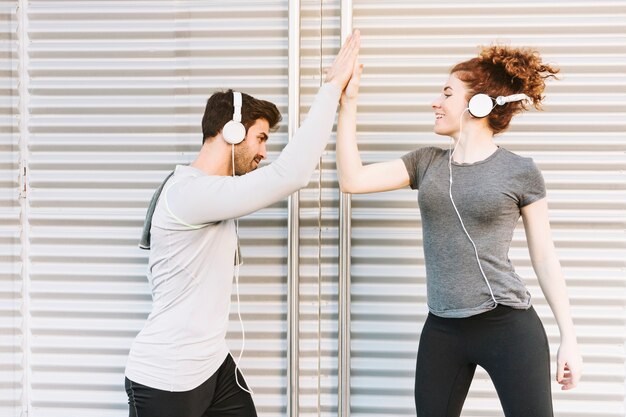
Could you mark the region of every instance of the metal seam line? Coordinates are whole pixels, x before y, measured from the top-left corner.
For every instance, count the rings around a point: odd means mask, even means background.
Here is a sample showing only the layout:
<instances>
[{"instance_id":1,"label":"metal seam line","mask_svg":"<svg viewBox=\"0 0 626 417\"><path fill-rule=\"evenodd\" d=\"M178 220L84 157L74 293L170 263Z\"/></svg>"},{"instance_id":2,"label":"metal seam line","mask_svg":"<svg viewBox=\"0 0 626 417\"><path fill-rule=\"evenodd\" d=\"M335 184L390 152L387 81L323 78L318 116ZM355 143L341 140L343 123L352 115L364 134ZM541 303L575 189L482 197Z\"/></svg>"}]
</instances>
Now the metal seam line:
<instances>
[{"instance_id":1,"label":"metal seam line","mask_svg":"<svg viewBox=\"0 0 626 417\"><path fill-rule=\"evenodd\" d=\"M351 195L340 192L339 207L339 253L338 314L339 325L338 338L338 417L349 417L350 413L350 365L351 361L350 350L351 343L350 338L350 295L351 279L350 275L351 233ZM340 11L340 30L341 36L340 45L352 31L353 9L353 0L341 0Z\"/></svg>"},{"instance_id":2,"label":"metal seam line","mask_svg":"<svg viewBox=\"0 0 626 417\"><path fill-rule=\"evenodd\" d=\"M320 156L318 168L318 234L317 239L318 247L317 260L318 258L317 279L317 305L318 309L317 314L317 334L318 338L317 343L317 416L321 417L321 342L322 338L321 333L322 309L321 305L322 297L322 244L322 176L323 152ZM320 21L319 28L320 33L319 44L319 85L322 86L323 82L323 0L319 1L319 17Z\"/></svg>"},{"instance_id":3,"label":"metal seam line","mask_svg":"<svg viewBox=\"0 0 626 417\"><path fill-rule=\"evenodd\" d=\"M299 410L299 192L295 192L288 199L288 242L287 297L288 303L287 326L288 339L287 352L287 410L288 416L299 416ZM288 141L292 138L299 124L300 112L300 28L301 24L300 9L300 0L293 0L288 3L288 122Z\"/></svg>"},{"instance_id":4,"label":"metal seam line","mask_svg":"<svg viewBox=\"0 0 626 417\"><path fill-rule=\"evenodd\" d=\"M22 304L21 308L22 320L22 362L23 370L21 403L23 415L30 415L31 391L31 359L30 354L31 350L30 291L30 276L29 265L30 243L29 206L29 186L28 153L29 131L29 90L28 59L28 0L18 0L17 15L18 24L17 28L19 63L18 73L19 81L19 143L20 159L19 174L21 178L20 187L21 257L21 274L22 284L21 288Z\"/></svg>"}]
</instances>

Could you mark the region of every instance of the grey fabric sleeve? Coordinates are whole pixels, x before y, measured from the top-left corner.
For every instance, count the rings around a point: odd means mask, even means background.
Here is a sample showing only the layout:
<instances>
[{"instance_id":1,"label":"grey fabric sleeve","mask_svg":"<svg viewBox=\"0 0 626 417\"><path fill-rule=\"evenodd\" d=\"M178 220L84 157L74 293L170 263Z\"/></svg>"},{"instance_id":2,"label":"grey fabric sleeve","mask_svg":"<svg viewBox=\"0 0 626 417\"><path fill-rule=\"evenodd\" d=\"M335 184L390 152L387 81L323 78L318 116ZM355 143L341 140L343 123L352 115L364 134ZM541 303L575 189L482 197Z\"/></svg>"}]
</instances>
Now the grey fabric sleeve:
<instances>
[{"instance_id":1,"label":"grey fabric sleeve","mask_svg":"<svg viewBox=\"0 0 626 417\"><path fill-rule=\"evenodd\" d=\"M403 155L401 158L405 165L410 179L410 187L413 189L418 189L429 165L437 151L442 152L441 149L432 147L423 147Z\"/></svg>"},{"instance_id":2,"label":"grey fabric sleeve","mask_svg":"<svg viewBox=\"0 0 626 417\"><path fill-rule=\"evenodd\" d=\"M274 203L307 185L331 134L335 118L336 110L341 91L333 84L327 83L321 87L311 107L307 117L275 162L244 175L236 177L224 176L199 176L181 185L174 185L167 190L165 195L171 212L186 223L197 225L241 217Z\"/></svg>"},{"instance_id":3,"label":"grey fabric sleeve","mask_svg":"<svg viewBox=\"0 0 626 417\"><path fill-rule=\"evenodd\" d=\"M523 186L523 193L520 197L519 208L523 207L546 197L546 187L543 175L532 159L529 159L529 165L525 176L525 180Z\"/></svg>"},{"instance_id":4,"label":"grey fabric sleeve","mask_svg":"<svg viewBox=\"0 0 626 417\"><path fill-rule=\"evenodd\" d=\"M411 189L417 189L418 187L417 180L417 176L418 156L419 149L408 153L402 156L401 158L404 163L408 173L410 180L410 185L409 183Z\"/></svg>"}]
</instances>

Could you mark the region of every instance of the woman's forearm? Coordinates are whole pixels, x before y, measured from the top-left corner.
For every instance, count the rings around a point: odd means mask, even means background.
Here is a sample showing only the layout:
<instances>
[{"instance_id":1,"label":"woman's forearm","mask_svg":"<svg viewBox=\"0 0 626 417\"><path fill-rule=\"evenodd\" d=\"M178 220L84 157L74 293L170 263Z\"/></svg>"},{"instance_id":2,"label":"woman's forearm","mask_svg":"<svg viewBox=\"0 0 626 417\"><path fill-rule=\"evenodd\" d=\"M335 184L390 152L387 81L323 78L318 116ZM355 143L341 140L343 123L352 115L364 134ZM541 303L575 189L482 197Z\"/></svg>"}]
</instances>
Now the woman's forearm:
<instances>
[{"instance_id":1,"label":"woman's forearm","mask_svg":"<svg viewBox=\"0 0 626 417\"><path fill-rule=\"evenodd\" d=\"M555 317L560 333L562 340L570 339L575 340L576 337L571 312L569 299L566 285L558 259L555 253L544 256L541 260L533 262L533 266L543 293Z\"/></svg>"},{"instance_id":2,"label":"woman's forearm","mask_svg":"<svg viewBox=\"0 0 626 417\"><path fill-rule=\"evenodd\" d=\"M347 98L345 95L341 97L337 128L337 142L336 146L337 158L337 168L339 183L341 190L349 193L354 191L355 182L362 167L362 162L359 153L356 138L356 121L357 107L356 98Z\"/></svg>"}]
</instances>

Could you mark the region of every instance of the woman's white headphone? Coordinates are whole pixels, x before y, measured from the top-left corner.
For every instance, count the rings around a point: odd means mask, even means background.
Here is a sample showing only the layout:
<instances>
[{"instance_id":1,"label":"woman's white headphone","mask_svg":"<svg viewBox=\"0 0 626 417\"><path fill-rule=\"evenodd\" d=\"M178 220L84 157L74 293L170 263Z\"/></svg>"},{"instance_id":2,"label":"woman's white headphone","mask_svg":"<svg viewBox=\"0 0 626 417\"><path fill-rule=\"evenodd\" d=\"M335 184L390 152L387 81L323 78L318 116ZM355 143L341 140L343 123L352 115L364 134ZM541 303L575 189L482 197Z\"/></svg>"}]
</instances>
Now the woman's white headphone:
<instances>
[{"instance_id":1,"label":"woman's white headphone","mask_svg":"<svg viewBox=\"0 0 626 417\"><path fill-rule=\"evenodd\" d=\"M468 106L469 113L476 118L482 118L488 115L496 105L503 105L510 102L525 100L531 100L526 94L517 94L506 96L499 96L495 99L494 99L486 94L475 94L469 101Z\"/></svg>"},{"instance_id":2,"label":"woman's white headphone","mask_svg":"<svg viewBox=\"0 0 626 417\"><path fill-rule=\"evenodd\" d=\"M233 118L223 127L222 134L225 141L230 144L235 145L240 143L244 140L246 132L245 126L241 122L242 96L241 92L233 91L233 103L234 109Z\"/></svg>"}]
</instances>

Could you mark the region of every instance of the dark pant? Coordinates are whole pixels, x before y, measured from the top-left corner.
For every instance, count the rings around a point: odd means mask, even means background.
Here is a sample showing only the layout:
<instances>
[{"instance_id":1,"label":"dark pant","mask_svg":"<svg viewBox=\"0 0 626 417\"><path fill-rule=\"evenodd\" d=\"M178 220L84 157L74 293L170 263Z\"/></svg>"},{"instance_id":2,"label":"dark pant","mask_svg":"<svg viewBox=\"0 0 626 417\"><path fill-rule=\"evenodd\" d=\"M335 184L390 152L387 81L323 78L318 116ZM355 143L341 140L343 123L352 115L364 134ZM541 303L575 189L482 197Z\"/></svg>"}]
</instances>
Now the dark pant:
<instances>
[{"instance_id":1,"label":"dark pant","mask_svg":"<svg viewBox=\"0 0 626 417\"><path fill-rule=\"evenodd\" d=\"M129 417L243 417L256 417L257 415L251 395L239 387L235 380L235 362L229 354L218 371L202 384L190 391L174 392L160 390L139 384L126 378L125 385L129 400ZM238 381L243 387L248 388L241 374L238 371Z\"/></svg>"},{"instance_id":2,"label":"dark pant","mask_svg":"<svg viewBox=\"0 0 626 417\"><path fill-rule=\"evenodd\" d=\"M543 327L534 309L520 310L500 305L491 311L467 318L441 318L429 313L421 335L417 359L415 390L415 399L418 417L459 417L477 365L485 369L489 374L496 389L506 417L553 417L551 394L550 359L548 341Z\"/></svg>"}]
</instances>

